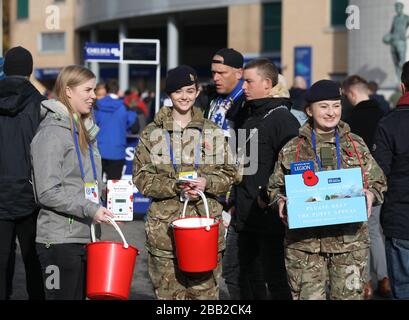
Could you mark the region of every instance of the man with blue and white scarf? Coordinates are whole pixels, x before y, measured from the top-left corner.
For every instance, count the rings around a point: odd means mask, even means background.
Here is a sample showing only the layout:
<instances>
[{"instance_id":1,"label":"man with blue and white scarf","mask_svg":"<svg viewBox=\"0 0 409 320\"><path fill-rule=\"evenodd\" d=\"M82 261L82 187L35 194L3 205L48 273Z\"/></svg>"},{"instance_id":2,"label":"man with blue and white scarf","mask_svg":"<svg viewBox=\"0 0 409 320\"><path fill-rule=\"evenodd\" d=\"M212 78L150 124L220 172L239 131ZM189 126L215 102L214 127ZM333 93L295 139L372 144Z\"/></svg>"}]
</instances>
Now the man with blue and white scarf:
<instances>
[{"instance_id":1,"label":"man with blue and white scarf","mask_svg":"<svg viewBox=\"0 0 409 320\"><path fill-rule=\"evenodd\" d=\"M213 79L218 96L210 102L209 108L205 112L205 117L217 124L224 132L225 138L231 138L234 132L238 137L237 133L248 116L244 106L245 101L242 88L243 82L242 78L244 60L242 54L231 48L223 48L215 53L212 59L211 69ZM239 278L240 272L238 268L239 263L238 258L238 235L235 229L236 216L234 214L234 208L230 208L233 201L234 195L232 195L226 199L223 213L224 223L228 228L226 240L226 248L223 259L223 276L229 292L230 299L237 300L241 297L240 291Z\"/></svg>"},{"instance_id":2,"label":"man with blue and white scarf","mask_svg":"<svg viewBox=\"0 0 409 320\"><path fill-rule=\"evenodd\" d=\"M213 79L218 96L210 102L210 106L205 112L205 117L211 120L223 129L226 137L232 136L230 130L237 130L244 121L246 117L246 113L243 108L244 100L242 87L243 81L241 80L243 71L243 58L242 54L231 48L224 48L215 53L212 60L211 70Z\"/></svg>"}]
</instances>

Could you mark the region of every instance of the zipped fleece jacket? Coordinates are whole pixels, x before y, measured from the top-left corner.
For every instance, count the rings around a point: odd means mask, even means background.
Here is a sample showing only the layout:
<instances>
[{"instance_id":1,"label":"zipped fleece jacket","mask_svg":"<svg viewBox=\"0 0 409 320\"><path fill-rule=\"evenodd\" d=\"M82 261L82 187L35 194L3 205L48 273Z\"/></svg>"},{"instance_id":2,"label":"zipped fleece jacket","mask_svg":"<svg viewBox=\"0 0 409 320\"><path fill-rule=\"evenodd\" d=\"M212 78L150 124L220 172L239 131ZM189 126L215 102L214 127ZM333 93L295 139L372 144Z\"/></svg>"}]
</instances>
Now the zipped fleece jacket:
<instances>
[{"instance_id":1,"label":"zipped fleece jacket","mask_svg":"<svg viewBox=\"0 0 409 320\"><path fill-rule=\"evenodd\" d=\"M31 144L34 190L41 207L37 222L37 233L36 242L47 244L76 243L88 243L90 239L90 225L100 205L85 199L84 182L81 176L80 167L71 130L71 122L68 111L64 105L55 100L43 101L42 106L48 110L45 118L41 123L40 127ZM81 156L84 168L85 182L94 182L89 149ZM99 192L100 196L102 189L101 168L101 158L97 148L96 141L92 141L92 146L96 168Z\"/></svg>"}]
</instances>

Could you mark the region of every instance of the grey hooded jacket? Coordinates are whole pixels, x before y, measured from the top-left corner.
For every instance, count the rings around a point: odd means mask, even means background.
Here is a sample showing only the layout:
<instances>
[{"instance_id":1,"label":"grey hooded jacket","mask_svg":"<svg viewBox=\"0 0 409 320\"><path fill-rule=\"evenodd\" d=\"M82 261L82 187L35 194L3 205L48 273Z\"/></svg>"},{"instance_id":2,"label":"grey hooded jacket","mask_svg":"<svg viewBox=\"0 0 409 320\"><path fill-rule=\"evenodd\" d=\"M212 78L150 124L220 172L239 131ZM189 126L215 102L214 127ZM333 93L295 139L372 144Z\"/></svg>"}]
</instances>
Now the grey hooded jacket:
<instances>
[{"instance_id":1,"label":"grey hooded jacket","mask_svg":"<svg viewBox=\"0 0 409 320\"><path fill-rule=\"evenodd\" d=\"M65 106L56 100L48 100L41 103L47 112L31 144L31 152L33 168L33 177L34 191L41 208L37 222L37 233L36 242L47 244L74 243L90 243L90 225L100 205L85 199L84 188L84 182L82 178L79 163L71 130L69 113ZM90 156L89 152L81 155L85 174L85 182L94 182ZM102 182L101 177L101 159L95 141L92 142L98 182L99 195L101 195Z\"/></svg>"}]
</instances>

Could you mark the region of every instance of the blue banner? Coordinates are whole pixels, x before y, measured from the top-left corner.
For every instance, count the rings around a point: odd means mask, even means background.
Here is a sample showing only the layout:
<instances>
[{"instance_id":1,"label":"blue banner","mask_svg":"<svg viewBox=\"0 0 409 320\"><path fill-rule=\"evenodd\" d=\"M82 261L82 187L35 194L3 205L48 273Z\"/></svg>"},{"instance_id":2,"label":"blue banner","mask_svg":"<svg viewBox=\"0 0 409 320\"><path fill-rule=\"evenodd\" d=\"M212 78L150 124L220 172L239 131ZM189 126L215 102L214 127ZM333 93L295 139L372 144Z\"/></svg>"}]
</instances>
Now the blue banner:
<instances>
[{"instance_id":1,"label":"blue banner","mask_svg":"<svg viewBox=\"0 0 409 320\"><path fill-rule=\"evenodd\" d=\"M136 146L138 142L138 138L134 136L128 136L127 141L126 155L125 170L123 174L122 179L132 179L133 162L134 156L134 151ZM151 199L145 197L138 191L136 187L134 187L134 213L139 214L145 214L149 208L151 203Z\"/></svg>"},{"instance_id":2,"label":"blue banner","mask_svg":"<svg viewBox=\"0 0 409 320\"><path fill-rule=\"evenodd\" d=\"M310 47L295 47L294 52L294 77L298 76L302 76L305 80L307 84L307 88L311 87L312 75L312 48Z\"/></svg>"},{"instance_id":3,"label":"blue banner","mask_svg":"<svg viewBox=\"0 0 409 320\"><path fill-rule=\"evenodd\" d=\"M34 72L34 75L37 80L55 80L58 76L58 75L62 68L36 68Z\"/></svg>"},{"instance_id":4,"label":"blue banner","mask_svg":"<svg viewBox=\"0 0 409 320\"><path fill-rule=\"evenodd\" d=\"M115 60L120 61L120 48L119 44L115 43L94 43L86 42L84 49L84 54L85 60L91 61L94 60Z\"/></svg>"}]
</instances>

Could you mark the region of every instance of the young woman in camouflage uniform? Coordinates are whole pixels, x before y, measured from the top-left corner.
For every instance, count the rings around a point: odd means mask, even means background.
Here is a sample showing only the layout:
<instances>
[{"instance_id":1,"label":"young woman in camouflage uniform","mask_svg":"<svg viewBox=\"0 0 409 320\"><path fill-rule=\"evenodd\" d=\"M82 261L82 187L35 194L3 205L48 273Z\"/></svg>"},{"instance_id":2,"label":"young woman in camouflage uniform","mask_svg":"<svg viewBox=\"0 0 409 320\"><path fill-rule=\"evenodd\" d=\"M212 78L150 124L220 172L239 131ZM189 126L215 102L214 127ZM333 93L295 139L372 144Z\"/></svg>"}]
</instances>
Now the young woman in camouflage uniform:
<instances>
[{"instance_id":1,"label":"young woman in camouflage uniform","mask_svg":"<svg viewBox=\"0 0 409 320\"><path fill-rule=\"evenodd\" d=\"M133 176L134 183L143 195L153 199L147 215L145 231L147 239L146 246L148 253L148 269L157 299L217 299L219 291L218 282L221 272L221 255L216 269L210 272L200 273L185 273L179 270L175 254L171 225L174 220L180 217L183 207L183 196L190 199L186 215L197 216L205 215L203 203L198 197L197 190L203 191L206 195L211 216L221 220L222 205L217 201L217 197L225 195L234 181L236 170L230 158L229 148L224 139L223 131L209 120L204 119L200 109L193 107L195 100L199 93L196 73L190 66L181 66L169 71L166 81L166 91L174 104L172 108L162 107L152 123L148 125L142 133L135 154ZM177 182L179 172L196 171L198 175L197 181L182 185ZM219 253L224 249L224 228L222 222L219 226ZM214 134L214 139L209 139L209 133Z\"/></svg>"},{"instance_id":2,"label":"young woman in camouflage uniform","mask_svg":"<svg viewBox=\"0 0 409 320\"><path fill-rule=\"evenodd\" d=\"M270 198L274 204L278 205L280 217L286 225L287 221L285 206L286 201L285 194L284 176L290 174L290 163L302 161L314 161L314 171L331 170L361 167L362 171L368 212L369 217L372 205L381 203L383 199L383 193L386 189L385 177L382 171L373 158L361 137L351 133L348 125L340 120L342 110L340 100L340 88L335 82L328 80L321 80L313 85L307 93L306 99L308 103L306 110L309 120L299 131L299 136L292 139L284 146L279 155L273 174L270 178L269 187ZM367 222L296 229L287 229L285 240L285 259L289 282L294 299L325 299L328 291L330 299L362 299L369 251L369 238ZM337 135L339 139L339 157L337 153ZM322 154L333 155L324 158ZM328 279L329 290L325 287Z\"/></svg>"}]
</instances>

